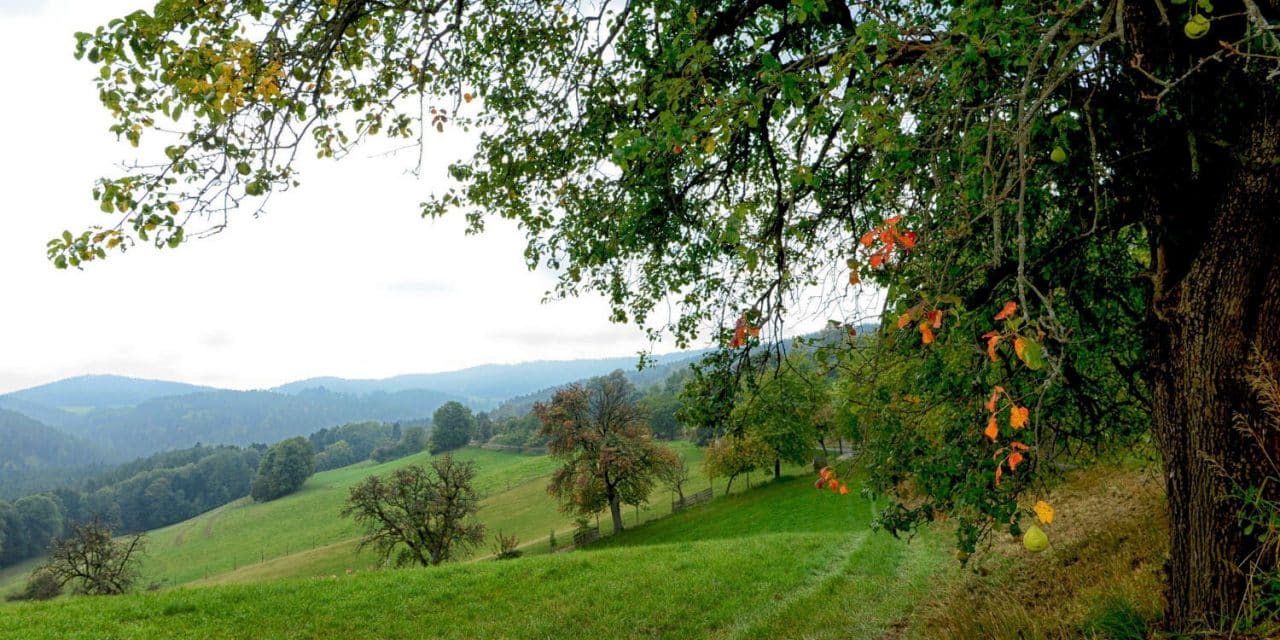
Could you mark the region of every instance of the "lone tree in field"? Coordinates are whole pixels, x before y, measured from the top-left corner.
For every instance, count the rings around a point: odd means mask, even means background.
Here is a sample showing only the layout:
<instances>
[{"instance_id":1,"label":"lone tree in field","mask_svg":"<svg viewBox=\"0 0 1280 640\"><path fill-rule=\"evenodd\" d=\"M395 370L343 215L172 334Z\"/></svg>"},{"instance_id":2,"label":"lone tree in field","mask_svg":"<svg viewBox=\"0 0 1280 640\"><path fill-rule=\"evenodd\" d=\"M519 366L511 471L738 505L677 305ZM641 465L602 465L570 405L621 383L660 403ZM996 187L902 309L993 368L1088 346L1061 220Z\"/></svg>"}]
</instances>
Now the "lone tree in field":
<instances>
[{"instance_id":1,"label":"lone tree in field","mask_svg":"<svg viewBox=\"0 0 1280 640\"><path fill-rule=\"evenodd\" d=\"M342 516L352 518L366 528L366 534L359 543L359 548L372 547L380 553L384 562L394 561L397 566L417 563L422 566L437 565L483 543L485 527L473 519L479 508L479 498L471 484L476 472L471 462L457 462L449 453L430 462L430 469L415 464L396 470L387 479L373 476L352 487Z\"/></svg>"},{"instance_id":2,"label":"lone tree in field","mask_svg":"<svg viewBox=\"0 0 1280 640\"><path fill-rule=\"evenodd\" d=\"M646 500L664 469L679 464L673 451L655 442L648 426L647 417L638 404L638 394L620 370L609 375L592 379L586 386L572 385L557 391L550 403L536 403L533 412L543 424L540 434L547 438L548 452L563 463L553 474L547 491L560 500L562 511L583 516L598 512L606 507L610 510L614 533L623 531L621 504L638 504Z\"/></svg>"},{"instance_id":3,"label":"lone tree in field","mask_svg":"<svg viewBox=\"0 0 1280 640\"><path fill-rule=\"evenodd\" d=\"M453 450L466 446L475 433L475 418L469 408L455 401L449 401L438 408L434 413L432 419L432 433L430 439L430 452L434 454Z\"/></svg>"},{"instance_id":4,"label":"lone tree in field","mask_svg":"<svg viewBox=\"0 0 1280 640\"><path fill-rule=\"evenodd\" d=\"M1027 2L710 0L601 1L588 3L223 0L166 0L78 37L77 54L99 67L99 94L121 138L163 137L165 154L98 182L94 195L109 222L50 242L49 255L57 267L76 266L141 242L170 247L298 179L292 159L303 143L321 156L339 156L371 135L411 138L458 125L482 132L475 157L450 169L459 186L426 202L427 216L462 208L476 231L492 216L518 220L528 234L527 260L560 270L557 294L602 291L613 305L612 317L689 341L708 321L727 327L721 338L735 353L753 350L763 324L773 336L802 292L824 285L833 301L871 284L888 292L880 343L870 348L854 339L831 358L858 362L858 429L881 490L913 486L913 499L886 510L879 522L894 531L909 529L944 511L957 523L961 548L1028 517L1016 500L1053 470L1055 456L1095 445L1122 447L1150 431L1162 456L1170 522L1167 627L1229 627L1252 593L1249 575L1274 576L1274 561L1252 575L1240 570L1262 550L1241 520L1235 486L1255 489L1274 505L1280 483L1268 481L1265 459L1280 448L1280 434L1268 433L1258 447L1233 427L1261 412L1242 375L1249 353L1280 361L1280 56L1280 1L1032 0Z\"/></svg>"},{"instance_id":5,"label":"lone tree in field","mask_svg":"<svg viewBox=\"0 0 1280 640\"><path fill-rule=\"evenodd\" d=\"M146 536L142 532L118 541L113 540L111 528L101 521L96 520L85 523L70 523L70 534L56 540L50 545L48 560L37 570L51 576L61 588L71 584L74 592L91 595L112 595L126 593L138 577L140 563L145 552Z\"/></svg>"}]
</instances>

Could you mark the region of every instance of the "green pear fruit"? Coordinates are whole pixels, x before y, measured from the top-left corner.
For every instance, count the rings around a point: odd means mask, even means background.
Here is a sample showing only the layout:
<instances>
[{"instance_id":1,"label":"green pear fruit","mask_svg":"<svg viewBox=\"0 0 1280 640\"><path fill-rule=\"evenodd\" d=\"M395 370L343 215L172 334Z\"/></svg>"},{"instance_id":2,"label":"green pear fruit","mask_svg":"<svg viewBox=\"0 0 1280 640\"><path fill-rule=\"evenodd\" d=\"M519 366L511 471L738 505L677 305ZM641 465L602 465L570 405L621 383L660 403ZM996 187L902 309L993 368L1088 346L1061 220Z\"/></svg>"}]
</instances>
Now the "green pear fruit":
<instances>
[{"instance_id":1,"label":"green pear fruit","mask_svg":"<svg viewBox=\"0 0 1280 640\"><path fill-rule=\"evenodd\" d=\"M1064 163L1067 159L1067 153L1061 146L1057 146L1051 151L1050 159L1055 163Z\"/></svg>"},{"instance_id":2,"label":"green pear fruit","mask_svg":"<svg viewBox=\"0 0 1280 640\"><path fill-rule=\"evenodd\" d=\"M1043 551L1049 547L1049 540L1046 534L1036 525L1031 525L1023 536L1023 543L1025 548L1030 552L1037 553Z\"/></svg>"},{"instance_id":3,"label":"green pear fruit","mask_svg":"<svg viewBox=\"0 0 1280 640\"><path fill-rule=\"evenodd\" d=\"M1201 14L1191 15L1184 27L1184 33L1190 39L1195 40L1203 37L1210 31L1210 20L1205 16Z\"/></svg>"}]
</instances>

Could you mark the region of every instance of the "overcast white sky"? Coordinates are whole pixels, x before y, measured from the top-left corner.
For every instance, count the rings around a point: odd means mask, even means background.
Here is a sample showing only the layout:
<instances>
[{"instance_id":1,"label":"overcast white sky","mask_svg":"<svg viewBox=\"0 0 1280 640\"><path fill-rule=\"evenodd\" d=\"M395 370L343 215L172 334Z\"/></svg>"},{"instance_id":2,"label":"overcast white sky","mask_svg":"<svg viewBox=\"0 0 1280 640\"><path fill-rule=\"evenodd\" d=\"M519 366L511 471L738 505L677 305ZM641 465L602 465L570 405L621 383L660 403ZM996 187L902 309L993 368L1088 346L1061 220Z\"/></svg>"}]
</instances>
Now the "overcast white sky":
<instances>
[{"instance_id":1,"label":"overcast white sky","mask_svg":"<svg viewBox=\"0 0 1280 640\"><path fill-rule=\"evenodd\" d=\"M89 195L95 178L109 173L134 150L107 132L108 117L97 101L93 65L73 59L73 34L150 4L142 0L0 0L0 58L7 61L0 98L0 274L0 393L79 374L102 373L169 379L233 388L263 388L310 376L376 377L447 370L493 362L629 355L649 346L638 328L609 324L605 302L595 297L540 305L553 275L528 272L522 261L523 238L514 227L494 220L482 236L464 236L461 216L433 222L419 218L417 203L444 183L443 166L468 152L468 141L459 136L434 136L421 180L405 174L410 158L368 158L366 153L337 162L304 162L301 190L274 196L264 217L240 216L223 234L162 252L144 246L90 265L85 271L55 271L43 255L46 241L64 230L107 221Z\"/></svg>"}]
</instances>

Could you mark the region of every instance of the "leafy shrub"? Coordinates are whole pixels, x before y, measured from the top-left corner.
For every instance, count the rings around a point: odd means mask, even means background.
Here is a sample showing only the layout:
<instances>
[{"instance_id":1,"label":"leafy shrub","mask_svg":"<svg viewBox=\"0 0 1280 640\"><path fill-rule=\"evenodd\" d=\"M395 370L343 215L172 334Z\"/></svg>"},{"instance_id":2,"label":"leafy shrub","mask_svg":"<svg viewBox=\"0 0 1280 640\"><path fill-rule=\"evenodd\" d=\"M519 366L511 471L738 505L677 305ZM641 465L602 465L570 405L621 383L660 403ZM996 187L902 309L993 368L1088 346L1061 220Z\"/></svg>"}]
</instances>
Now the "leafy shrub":
<instances>
[{"instance_id":1,"label":"leafy shrub","mask_svg":"<svg viewBox=\"0 0 1280 640\"><path fill-rule=\"evenodd\" d=\"M500 560L519 558L523 552L518 548L519 544L517 536L513 534L508 536L503 534L500 529L496 535L497 542L494 548L495 555L495 559Z\"/></svg>"},{"instance_id":2,"label":"leafy shrub","mask_svg":"<svg viewBox=\"0 0 1280 640\"><path fill-rule=\"evenodd\" d=\"M35 601L52 599L62 593L62 586L56 577L45 571L37 571L30 576L25 587L22 591L8 595L5 600L12 601Z\"/></svg>"}]
</instances>

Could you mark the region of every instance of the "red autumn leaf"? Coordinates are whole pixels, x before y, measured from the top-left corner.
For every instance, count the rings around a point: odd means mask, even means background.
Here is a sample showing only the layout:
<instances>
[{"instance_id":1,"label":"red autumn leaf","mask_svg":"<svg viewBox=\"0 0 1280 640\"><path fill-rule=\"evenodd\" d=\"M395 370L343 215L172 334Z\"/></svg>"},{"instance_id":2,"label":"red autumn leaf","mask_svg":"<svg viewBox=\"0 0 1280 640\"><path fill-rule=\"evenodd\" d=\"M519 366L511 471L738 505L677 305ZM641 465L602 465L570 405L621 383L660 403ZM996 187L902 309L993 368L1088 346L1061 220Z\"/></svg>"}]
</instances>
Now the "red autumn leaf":
<instances>
[{"instance_id":1,"label":"red autumn leaf","mask_svg":"<svg viewBox=\"0 0 1280 640\"><path fill-rule=\"evenodd\" d=\"M995 475L995 485L998 486L1000 485L1002 473L1002 467L998 465Z\"/></svg>"},{"instance_id":2,"label":"red autumn leaf","mask_svg":"<svg viewBox=\"0 0 1280 640\"><path fill-rule=\"evenodd\" d=\"M879 268L882 264L884 259L882 255L878 253L871 256L869 261L872 268L875 269Z\"/></svg>"},{"instance_id":3,"label":"red autumn leaf","mask_svg":"<svg viewBox=\"0 0 1280 640\"><path fill-rule=\"evenodd\" d=\"M828 484L828 488L833 492L838 491L839 484L835 480L831 480Z\"/></svg>"},{"instance_id":4,"label":"red autumn leaf","mask_svg":"<svg viewBox=\"0 0 1280 640\"><path fill-rule=\"evenodd\" d=\"M1009 456L1008 461L1009 467L1011 471L1015 470L1017 465L1023 460L1023 455L1020 453L1015 451Z\"/></svg>"},{"instance_id":5,"label":"red autumn leaf","mask_svg":"<svg viewBox=\"0 0 1280 640\"><path fill-rule=\"evenodd\" d=\"M872 230L867 232L861 237L860 242L864 247L870 247L873 243L875 239L876 235L876 231Z\"/></svg>"},{"instance_id":6,"label":"red autumn leaf","mask_svg":"<svg viewBox=\"0 0 1280 640\"><path fill-rule=\"evenodd\" d=\"M994 320L1004 320L1013 316L1017 309L1017 304L1013 301L1007 301L1004 305L999 313L994 316Z\"/></svg>"},{"instance_id":7,"label":"red autumn leaf","mask_svg":"<svg viewBox=\"0 0 1280 640\"><path fill-rule=\"evenodd\" d=\"M1018 441L1012 441L1010 444L1011 447L1015 449L1025 451L1029 450L1028 446Z\"/></svg>"},{"instance_id":8,"label":"red autumn leaf","mask_svg":"<svg viewBox=\"0 0 1280 640\"><path fill-rule=\"evenodd\" d=\"M991 415L984 433L993 443L997 439L999 432L997 421L995 415Z\"/></svg>"},{"instance_id":9,"label":"red autumn leaf","mask_svg":"<svg viewBox=\"0 0 1280 640\"><path fill-rule=\"evenodd\" d=\"M852 327L848 329L848 332L851 337L855 337L858 335L856 329Z\"/></svg>"},{"instance_id":10,"label":"red autumn leaf","mask_svg":"<svg viewBox=\"0 0 1280 640\"><path fill-rule=\"evenodd\" d=\"M820 479L816 481L815 486L816 489L821 490L824 486L824 480Z\"/></svg>"},{"instance_id":11,"label":"red autumn leaf","mask_svg":"<svg viewBox=\"0 0 1280 640\"><path fill-rule=\"evenodd\" d=\"M909 310L900 316L897 321L897 325L899 330L904 329L911 321L913 313L913 310Z\"/></svg>"},{"instance_id":12,"label":"red autumn leaf","mask_svg":"<svg viewBox=\"0 0 1280 640\"><path fill-rule=\"evenodd\" d=\"M901 219L901 215L897 216L894 216L887 219L883 222L887 226L892 226L897 224Z\"/></svg>"},{"instance_id":13,"label":"red autumn leaf","mask_svg":"<svg viewBox=\"0 0 1280 640\"><path fill-rule=\"evenodd\" d=\"M934 335L927 322L920 322L918 326L924 344L931 344L934 340Z\"/></svg>"},{"instance_id":14,"label":"red autumn leaf","mask_svg":"<svg viewBox=\"0 0 1280 640\"><path fill-rule=\"evenodd\" d=\"M917 241L917 234L911 231L907 231L899 236L901 242L907 250L914 248Z\"/></svg>"},{"instance_id":15,"label":"red autumn leaf","mask_svg":"<svg viewBox=\"0 0 1280 640\"><path fill-rule=\"evenodd\" d=\"M845 483L841 483L840 486L839 491L840 495L846 495L849 493L849 489Z\"/></svg>"},{"instance_id":16,"label":"red autumn leaf","mask_svg":"<svg viewBox=\"0 0 1280 640\"><path fill-rule=\"evenodd\" d=\"M942 319L943 315L941 310L934 309L928 312L926 316L932 327L936 329L941 327Z\"/></svg>"}]
</instances>

